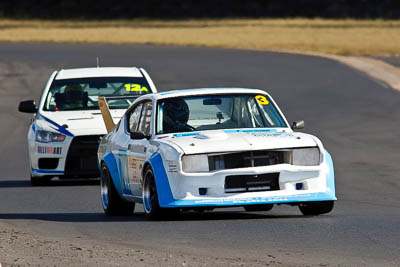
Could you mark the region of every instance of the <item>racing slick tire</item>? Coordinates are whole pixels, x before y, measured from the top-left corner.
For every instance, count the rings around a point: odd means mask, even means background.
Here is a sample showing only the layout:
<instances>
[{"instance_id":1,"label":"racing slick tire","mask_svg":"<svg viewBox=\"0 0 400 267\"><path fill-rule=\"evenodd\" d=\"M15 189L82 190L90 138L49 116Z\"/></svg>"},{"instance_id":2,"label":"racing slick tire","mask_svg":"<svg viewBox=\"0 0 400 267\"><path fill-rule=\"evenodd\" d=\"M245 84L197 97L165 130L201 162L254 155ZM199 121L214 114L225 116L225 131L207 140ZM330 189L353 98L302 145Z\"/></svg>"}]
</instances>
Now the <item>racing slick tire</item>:
<instances>
[{"instance_id":1,"label":"racing slick tire","mask_svg":"<svg viewBox=\"0 0 400 267\"><path fill-rule=\"evenodd\" d=\"M334 206L334 201L316 201L314 202L307 202L301 203L299 204L299 208L303 215L316 215L325 214L331 212Z\"/></svg>"},{"instance_id":2,"label":"racing slick tire","mask_svg":"<svg viewBox=\"0 0 400 267\"><path fill-rule=\"evenodd\" d=\"M115 187L108 169L106 165L103 163L101 173L101 182L100 180L101 188L101 197L103 209L107 216L116 216L120 215L124 216L128 216L133 214L135 206L135 203L122 200L117 191Z\"/></svg>"},{"instance_id":3,"label":"racing slick tire","mask_svg":"<svg viewBox=\"0 0 400 267\"><path fill-rule=\"evenodd\" d=\"M148 218L153 219L172 219L180 214L180 209L172 208L161 208L159 204L157 188L155 181L154 175L153 171L151 167L147 167L144 173L144 176L142 190L143 208L145 213Z\"/></svg>"},{"instance_id":4,"label":"racing slick tire","mask_svg":"<svg viewBox=\"0 0 400 267\"><path fill-rule=\"evenodd\" d=\"M244 209L249 212L258 211L269 211L273 208L273 204L256 204L254 205L249 205L243 206Z\"/></svg>"},{"instance_id":5,"label":"racing slick tire","mask_svg":"<svg viewBox=\"0 0 400 267\"><path fill-rule=\"evenodd\" d=\"M35 177L31 175L30 177L31 185L34 186L40 186L47 185L50 181L52 177L51 176L47 176Z\"/></svg>"}]
</instances>

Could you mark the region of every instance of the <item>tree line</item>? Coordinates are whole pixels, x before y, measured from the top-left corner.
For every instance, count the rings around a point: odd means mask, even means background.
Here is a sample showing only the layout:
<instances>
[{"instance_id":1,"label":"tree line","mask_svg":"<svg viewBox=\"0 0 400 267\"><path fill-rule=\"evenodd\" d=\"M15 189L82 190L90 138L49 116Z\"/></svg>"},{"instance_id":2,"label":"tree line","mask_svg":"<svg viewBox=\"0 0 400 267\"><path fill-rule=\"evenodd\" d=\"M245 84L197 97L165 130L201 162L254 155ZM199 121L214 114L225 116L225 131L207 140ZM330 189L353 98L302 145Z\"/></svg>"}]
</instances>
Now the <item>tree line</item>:
<instances>
[{"instance_id":1,"label":"tree line","mask_svg":"<svg viewBox=\"0 0 400 267\"><path fill-rule=\"evenodd\" d=\"M267 17L271 18L280 17L286 17L357 18L362 19L369 18L400 19L400 0L394 0L139 0L99 0L95 1L73 0L41 0L21 1L1 0L0 5L0 16L6 18L27 19L31 18L42 19L121 19L144 18L174 19L197 18L230 18L239 17L256 18Z\"/></svg>"}]
</instances>

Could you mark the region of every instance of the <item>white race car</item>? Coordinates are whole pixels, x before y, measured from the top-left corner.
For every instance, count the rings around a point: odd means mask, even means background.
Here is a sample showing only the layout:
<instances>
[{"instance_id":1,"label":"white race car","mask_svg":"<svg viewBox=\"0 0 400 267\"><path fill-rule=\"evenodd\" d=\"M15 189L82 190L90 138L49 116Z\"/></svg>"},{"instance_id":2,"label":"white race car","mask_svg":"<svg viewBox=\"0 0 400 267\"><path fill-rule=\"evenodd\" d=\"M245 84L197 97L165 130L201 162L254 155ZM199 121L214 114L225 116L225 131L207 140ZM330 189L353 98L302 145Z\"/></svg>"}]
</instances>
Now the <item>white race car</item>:
<instances>
[{"instance_id":1,"label":"white race car","mask_svg":"<svg viewBox=\"0 0 400 267\"><path fill-rule=\"evenodd\" d=\"M107 133L98 104L99 95L107 95L110 99L109 104L111 111L112 119L118 121L134 100L141 95L158 92L151 79L144 69L132 67L117 68L105 67L95 68L67 69L53 72L44 88L38 107L33 100L22 101L19 106L19 112L35 113L28 131L28 141L31 177L31 181L33 185L45 183L55 176L60 178L89 177L99 177L99 172L97 164L97 151L100 138Z\"/></svg>"},{"instance_id":2,"label":"white race car","mask_svg":"<svg viewBox=\"0 0 400 267\"><path fill-rule=\"evenodd\" d=\"M107 125L112 131L103 137L98 152L99 166L101 166L101 196L103 208L107 215L124 214L132 214L136 202L143 204L145 213L151 218L188 209L203 210L231 206L242 206L248 211L270 210L274 204L298 205L304 215L316 215L331 212L335 199L334 172L332 158L317 137L307 134L292 131L303 127L304 121L295 122L291 128L284 116L272 98L262 90L234 88L210 88L173 91L142 96L135 100L117 125ZM107 118L107 105L103 105L105 123L110 122Z\"/></svg>"}]
</instances>

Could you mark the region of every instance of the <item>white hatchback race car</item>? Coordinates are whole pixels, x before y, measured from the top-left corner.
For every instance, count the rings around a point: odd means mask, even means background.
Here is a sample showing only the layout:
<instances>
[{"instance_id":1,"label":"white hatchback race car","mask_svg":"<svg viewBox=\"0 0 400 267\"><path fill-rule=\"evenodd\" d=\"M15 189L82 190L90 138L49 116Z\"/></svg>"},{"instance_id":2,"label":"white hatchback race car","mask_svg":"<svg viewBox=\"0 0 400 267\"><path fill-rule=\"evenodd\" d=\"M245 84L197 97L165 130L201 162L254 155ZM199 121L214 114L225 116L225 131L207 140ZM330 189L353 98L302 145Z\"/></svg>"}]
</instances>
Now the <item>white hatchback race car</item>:
<instances>
[{"instance_id":1,"label":"white hatchback race car","mask_svg":"<svg viewBox=\"0 0 400 267\"><path fill-rule=\"evenodd\" d=\"M172 91L142 96L135 100L117 125L108 125L112 131L104 136L99 146L98 157L101 168L101 198L104 211L108 215L132 214L136 203L142 203L146 214L150 217L172 214L184 210L205 210L219 207L242 206L248 211L270 210L274 204L286 204L298 206L304 215L316 215L330 212L336 199L332 158L318 138L308 134L292 131L303 127L304 121L295 122L291 128L284 116L272 98L262 90L235 88L210 88ZM110 122L107 118L107 105L103 105L105 123Z\"/></svg>"},{"instance_id":2,"label":"white hatchback race car","mask_svg":"<svg viewBox=\"0 0 400 267\"><path fill-rule=\"evenodd\" d=\"M28 131L28 142L30 165L31 181L33 185L42 184L56 176L60 178L92 178L99 177L99 170L97 164L97 150L101 137L107 133L98 104L98 99L101 94L110 98L109 105L113 119L118 121L134 100L141 95L158 92L151 79L144 69L133 67L101 67L97 68L65 69L53 72L44 88L38 107L33 100L22 101L19 106L19 112L35 113Z\"/></svg>"}]
</instances>

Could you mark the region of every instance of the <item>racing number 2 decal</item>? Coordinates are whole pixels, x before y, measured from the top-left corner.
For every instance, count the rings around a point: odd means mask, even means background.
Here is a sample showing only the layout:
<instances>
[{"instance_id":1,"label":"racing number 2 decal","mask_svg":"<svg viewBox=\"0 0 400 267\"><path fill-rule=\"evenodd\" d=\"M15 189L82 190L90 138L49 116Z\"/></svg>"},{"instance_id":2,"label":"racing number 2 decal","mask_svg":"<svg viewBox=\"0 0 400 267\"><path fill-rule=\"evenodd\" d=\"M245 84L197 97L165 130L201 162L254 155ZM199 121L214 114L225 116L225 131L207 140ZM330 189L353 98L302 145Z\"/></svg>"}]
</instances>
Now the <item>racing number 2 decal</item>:
<instances>
[{"instance_id":1,"label":"racing number 2 decal","mask_svg":"<svg viewBox=\"0 0 400 267\"><path fill-rule=\"evenodd\" d=\"M264 105L268 105L269 103L269 102L266 98L266 97L262 95L258 95L256 96L255 97L256 100L259 104Z\"/></svg>"},{"instance_id":2,"label":"racing number 2 decal","mask_svg":"<svg viewBox=\"0 0 400 267\"><path fill-rule=\"evenodd\" d=\"M125 87L126 91L131 92L147 91L146 92L149 90L144 86L143 87L139 84L125 84Z\"/></svg>"}]
</instances>

